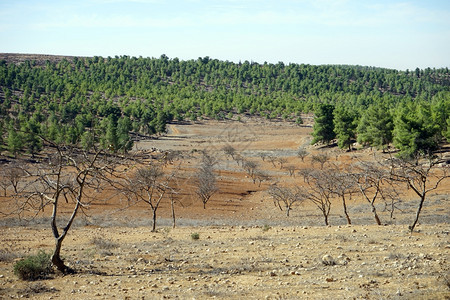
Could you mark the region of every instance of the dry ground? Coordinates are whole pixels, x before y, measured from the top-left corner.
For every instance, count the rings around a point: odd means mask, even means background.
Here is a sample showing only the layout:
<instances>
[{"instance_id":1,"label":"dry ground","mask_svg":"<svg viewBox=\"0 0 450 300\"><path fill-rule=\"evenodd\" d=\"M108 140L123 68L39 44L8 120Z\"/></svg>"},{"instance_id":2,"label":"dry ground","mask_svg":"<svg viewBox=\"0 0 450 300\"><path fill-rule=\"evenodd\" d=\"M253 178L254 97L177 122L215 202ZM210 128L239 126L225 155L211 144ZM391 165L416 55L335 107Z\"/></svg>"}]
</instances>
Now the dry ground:
<instances>
[{"instance_id":1,"label":"dry ground","mask_svg":"<svg viewBox=\"0 0 450 300\"><path fill-rule=\"evenodd\" d=\"M308 203L296 206L289 217L275 207L265 191L270 184L276 181L280 184L301 184L301 176L291 177L286 170L260 158L261 152L286 160L285 164L300 168L311 168L311 155L302 162L295 154L298 147L303 146L312 154L327 152L334 164L345 166L354 161L374 159L371 151L343 152L333 149L321 149L309 146L311 127L301 127L288 123L250 119L243 122L205 121L201 123L181 125L171 123L168 135L157 139L136 143L136 150L141 151L154 148L159 152L179 149L184 155L180 177L181 192L176 205L177 227L172 230L169 204L164 202L158 213L158 233L150 232L150 211L143 203L123 210L123 200L106 195L90 208L88 216L80 216L75 227L69 234L63 246L63 256L79 273L65 276L54 275L49 279L28 283L19 280L12 274L13 258L36 253L38 249L52 250L53 242L46 217L37 218L32 226L12 219L3 219L0 236L0 298L29 297L39 299L158 299L162 298L197 299L221 298L288 299L450 299L449 189L447 180L426 202L417 234L409 235L406 224L412 221L417 201L409 191L403 194L393 219L382 203L377 206L384 226L376 226L366 203L356 195L349 203L349 213L354 225L347 226L339 202L333 204L329 227L324 227L320 212ZM206 211L193 195L194 187L190 179L198 162L198 150L206 149L218 158L219 192L208 202ZM232 145L245 159L254 161L273 178L258 187L235 161L224 156L221 150L224 145ZM200 237L197 241L191 238L191 233L198 233ZM331 256L326 258L328 265L321 260L326 254Z\"/></svg>"}]
</instances>

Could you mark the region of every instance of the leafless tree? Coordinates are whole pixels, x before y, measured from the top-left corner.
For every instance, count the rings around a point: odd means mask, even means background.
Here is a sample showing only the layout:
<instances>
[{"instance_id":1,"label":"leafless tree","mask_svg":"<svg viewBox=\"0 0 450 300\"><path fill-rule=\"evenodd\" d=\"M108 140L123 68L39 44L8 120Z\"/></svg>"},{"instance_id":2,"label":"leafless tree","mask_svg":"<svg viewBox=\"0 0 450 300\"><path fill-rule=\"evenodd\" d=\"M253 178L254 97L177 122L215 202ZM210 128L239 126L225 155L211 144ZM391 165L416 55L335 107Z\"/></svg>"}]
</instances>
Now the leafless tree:
<instances>
[{"instance_id":1,"label":"leafless tree","mask_svg":"<svg viewBox=\"0 0 450 300\"><path fill-rule=\"evenodd\" d=\"M320 169L322 170L324 166L324 165L329 159L328 155L324 154L320 154L316 155L313 155L311 161L314 165L315 162L318 162L320 165Z\"/></svg>"},{"instance_id":2,"label":"leafless tree","mask_svg":"<svg viewBox=\"0 0 450 300\"><path fill-rule=\"evenodd\" d=\"M306 168L304 169L300 169L298 172L298 174L302 176L305 183L307 182L308 178L312 171L313 172L315 171L312 169Z\"/></svg>"},{"instance_id":3,"label":"leafless tree","mask_svg":"<svg viewBox=\"0 0 450 300\"><path fill-rule=\"evenodd\" d=\"M3 192L3 196L6 197L7 195L7 191L10 186L10 184L7 178L8 177L6 169L8 168L8 165L2 165L0 171L0 187L2 188Z\"/></svg>"},{"instance_id":4,"label":"leafless tree","mask_svg":"<svg viewBox=\"0 0 450 300\"><path fill-rule=\"evenodd\" d=\"M195 192L202 202L203 204L203 208L206 209L206 204L214 194L218 191L216 175L214 172L214 166L215 164L212 158L209 154L205 152L203 154L197 175L195 177L195 182L196 188Z\"/></svg>"},{"instance_id":5,"label":"leafless tree","mask_svg":"<svg viewBox=\"0 0 450 300\"><path fill-rule=\"evenodd\" d=\"M255 172L258 166L259 165L255 162L251 161L244 160L246 161L243 161L242 166L243 168L252 179L254 179Z\"/></svg>"},{"instance_id":6,"label":"leafless tree","mask_svg":"<svg viewBox=\"0 0 450 300\"><path fill-rule=\"evenodd\" d=\"M283 169L284 167L284 165L287 161L287 159L283 157L278 157L277 160L280 166L280 169Z\"/></svg>"},{"instance_id":7,"label":"leafless tree","mask_svg":"<svg viewBox=\"0 0 450 300\"><path fill-rule=\"evenodd\" d=\"M218 162L217 157L213 155L212 155L206 151L202 151L201 154L201 166L205 167L214 168L214 167Z\"/></svg>"},{"instance_id":8,"label":"leafless tree","mask_svg":"<svg viewBox=\"0 0 450 300\"><path fill-rule=\"evenodd\" d=\"M449 167L446 165L439 168L437 167L440 161L437 157L431 156L421 157L419 156L410 160L391 157L389 160L390 164L390 178L393 180L406 183L408 187L412 189L420 199L414 220L412 224L409 228L412 234L419 219L420 214L427 195L431 191L436 190L443 181L450 177Z\"/></svg>"},{"instance_id":9,"label":"leafless tree","mask_svg":"<svg viewBox=\"0 0 450 300\"><path fill-rule=\"evenodd\" d=\"M295 203L299 203L307 199L307 195L302 189L298 188L281 187L277 185L271 185L268 190L268 193L272 198L276 207L280 208L281 211L283 211L283 207L286 212L286 216L287 214L288 218L292 207Z\"/></svg>"},{"instance_id":10,"label":"leafless tree","mask_svg":"<svg viewBox=\"0 0 450 300\"><path fill-rule=\"evenodd\" d=\"M125 178L123 182L119 183L122 191L128 198L130 203L135 204L133 203L144 202L150 206L152 213L152 232L156 232L156 227L157 211L165 195L170 193L173 188L170 185L176 174L176 169L169 173L164 170L162 163L151 162L148 166L139 167L129 178Z\"/></svg>"},{"instance_id":11,"label":"leafless tree","mask_svg":"<svg viewBox=\"0 0 450 300\"><path fill-rule=\"evenodd\" d=\"M331 177L327 180L333 183L331 192L337 196L342 200L343 209L347 222L347 224L351 224L351 220L347 208L347 197L351 197L352 194L356 192L356 185L354 180L350 174L345 172L340 172L338 168L335 167L328 172L324 172L322 176L327 176Z\"/></svg>"},{"instance_id":12,"label":"leafless tree","mask_svg":"<svg viewBox=\"0 0 450 300\"><path fill-rule=\"evenodd\" d=\"M272 155L268 155L267 158L272 164L274 168L275 166L276 168L277 157Z\"/></svg>"},{"instance_id":13,"label":"leafless tree","mask_svg":"<svg viewBox=\"0 0 450 300\"><path fill-rule=\"evenodd\" d=\"M351 174L357 187L361 194L370 206L376 222L378 225L382 225L382 223L376 209L375 204L376 200L380 198L384 200L391 199L391 203L393 206L396 193L396 189L392 188L393 183L390 179L390 174L386 169L374 163L359 162L351 167L358 172ZM392 206L392 215L394 210Z\"/></svg>"},{"instance_id":14,"label":"leafless tree","mask_svg":"<svg viewBox=\"0 0 450 300\"><path fill-rule=\"evenodd\" d=\"M309 154L305 148L301 147L302 148L299 148L297 152L297 156L302 160L303 163L304 161L304 160Z\"/></svg>"},{"instance_id":15,"label":"leafless tree","mask_svg":"<svg viewBox=\"0 0 450 300\"><path fill-rule=\"evenodd\" d=\"M267 156L267 153L263 152L261 152L260 151L259 156L262 160L262 161L266 161L265 160Z\"/></svg>"},{"instance_id":16,"label":"leafless tree","mask_svg":"<svg viewBox=\"0 0 450 300\"><path fill-rule=\"evenodd\" d=\"M52 144L55 151L48 159L41 162L28 170L27 183L26 187L18 192L16 196L18 206L16 212L20 214L30 210L34 211L36 214L48 206L52 206L51 227L55 242L55 248L52 255L51 260L54 266L63 273L67 273L73 270L66 266L60 255L63 242L75 218L79 212L88 208L90 203L95 199L96 193L105 174L111 171L112 163L109 155L104 155L103 151L89 152L82 151L78 149L60 146ZM71 213L67 221L61 220L64 214L60 212L63 202L73 205Z\"/></svg>"},{"instance_id":17,"label":"leafless tree","mask_svg":"<svg viewBox=\"0 0 450 300\"><path fill-rule=\"evenodd\" d=\"M5 198L7 194L7 190L11 185L13 188L13 193L18 194L19 184L27 174L27 168L24 167L24 163L18 160L17 160L3 166L0 172L0 184L4 191Z\"/></svg>"},{"instance_id":18,"label":"leafless tree","mask_svg":"<svg viewBox=\"0 0 450 300\"><path fill-rule=\"evenodd\" d=\"M245 160L243 156L239 154L235 154L234 159L238 166L243 164L243 163Z\"/></svg>"},{"instance_id":19,"label":"leafless tree","mask_svg":"<svg viewBox=\"0 0 450 300\"><path fill-rule=\"evenodd\" d=\"M234 160L236 152L235 148L230 145L227 145L222 148L223 152L224 150L225 155L229 156Z\"/></svg>"},{"instance_id":20,"label":"leafless tree","mask_svg":"<svg viewBox=\"0 0 450 300\"><path fill-rule=\"evenodd\" d=\"M263 181L268 181L270 180L270 176L268 174L261 170L257 170L254 172L253 183L259 182L258 183L258 187L260 187Z\"/></svg>"},{"instance_id":21,"label":"leafless tree","mask_svg":"<svg viewBox=\"0 0 450 300\"><path fill-rule=\"evenodd\" d=\"M290 177L291 175L291 177L294 176L295 178L295 171L297 170L296 166L292 165L287 165L289 166L285 166L285 168L288 172Z\"/></svg>"},{"instance_id":22,"label":"leafless tree","mask_svg":"<svg viewBox=\"0 0 450 300\"><path fill-rule=\"evenodd\" d=\"M330 225L328 220L331 208L331 201L333 194L334 183L331 178L333 177L326 173L331 171L318 170L309 172L306 179L307 187L303 189L302 193L304 194L306 198L312 202L321 212L324 218L325 225Z\"/></svg>"},{"instance_id":23,"label":"leafless tree","mask_svg":"<svg viewBox=\"0 0 450 300\"><path fill-rule=\"evenodd\" d=\"M183 155L181 151L177 150L171 150L165 152L165 164L174 164L174 162L178 160L183 158Z\"/></svg>"}]
</instances>

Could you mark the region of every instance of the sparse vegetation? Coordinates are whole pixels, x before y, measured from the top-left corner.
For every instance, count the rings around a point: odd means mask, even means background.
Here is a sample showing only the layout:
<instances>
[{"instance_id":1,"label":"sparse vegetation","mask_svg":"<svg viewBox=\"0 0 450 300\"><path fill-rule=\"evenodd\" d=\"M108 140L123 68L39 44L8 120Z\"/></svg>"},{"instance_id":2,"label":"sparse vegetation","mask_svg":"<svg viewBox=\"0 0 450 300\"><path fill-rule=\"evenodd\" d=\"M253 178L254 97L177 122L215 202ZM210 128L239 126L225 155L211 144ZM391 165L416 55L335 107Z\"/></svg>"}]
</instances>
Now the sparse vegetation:
<instances>
[{"instance_id":1,"label":"sparse vegetation","mask_svg":"<svg viewBox=\"0 0 450 300\"><path fill-rule=\"evenodd\" d=\"M272 227L267 224L266 224L262 227L262 231L265 232L269 231L271 228Z\"/></svg>"},{"instance_id":2,"label":"sparse vegetation","mask_svg":"<svg viewBox=\"0 0 450 300\"><path fill-rule=\"evenodd\" d=\"M43 251L39 251L36 255L31 255L25 258L18 261L14 264L14 274L23 280L31 280L29 281L45 278L50 274L51 270L51 263L50 254Z\"/></svg>"},{"instance_id":3,"label":"sparse vegetation","mask_svg":"<svg viewBox=\"0 0 450 300\"><path fill-rule=\"evenodd\" d=\"M97 247L97 248L105 250L110 250L118 247L120 246L116 243L110 240L105 239L100 237L96 237L92 239L91 243Z\"/></svg>"},{"instance_id":4,"label":"sparse vegetation","mask_svg":"<svg viewBox=\"0 0 450 300\"><path fill-rule=\"evenodd\" d=\"M0 252L0 262L8 262L12 261L18 257L18 255L16 252L9 250L5 249L1 249Z\"/></svg>"}]
</instances>

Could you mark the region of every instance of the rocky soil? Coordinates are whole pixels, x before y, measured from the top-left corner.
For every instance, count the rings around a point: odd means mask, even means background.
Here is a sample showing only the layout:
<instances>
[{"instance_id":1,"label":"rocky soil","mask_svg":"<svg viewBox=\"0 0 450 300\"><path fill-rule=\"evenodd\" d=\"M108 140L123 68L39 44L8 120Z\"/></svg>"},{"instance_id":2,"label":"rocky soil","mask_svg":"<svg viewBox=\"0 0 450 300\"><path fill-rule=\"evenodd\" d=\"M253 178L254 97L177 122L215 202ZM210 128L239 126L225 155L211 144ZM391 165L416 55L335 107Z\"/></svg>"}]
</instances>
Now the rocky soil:
<instances>
[{"instance_id":1,"label":"rocky soil","mask_svg":"<svg viewBox=\"0 0 450 300\"><path fill-rule=\"evenodd\" d=\"M70 234L65 245L64 257L77 270L77 274L62 276L54 273L49 279L32 282L19 281L12 273L12 262L0 262L0 298L67 299L244 299L446 299L450 298L449 279L449 258L450 250L449 229L446 224L420 225L418 232L410 235L403 225L377 226L373 225L318 227L221 226L162 228L155 233L150 232L149 227L79 227ZM3 228L1 232L2 246L19 255L34 253L36 248L50 250L53 243L49 229L27 228ZM195 240L191 237L193 233L198 233L199 239Z\"/></svg>"}]
</instances>

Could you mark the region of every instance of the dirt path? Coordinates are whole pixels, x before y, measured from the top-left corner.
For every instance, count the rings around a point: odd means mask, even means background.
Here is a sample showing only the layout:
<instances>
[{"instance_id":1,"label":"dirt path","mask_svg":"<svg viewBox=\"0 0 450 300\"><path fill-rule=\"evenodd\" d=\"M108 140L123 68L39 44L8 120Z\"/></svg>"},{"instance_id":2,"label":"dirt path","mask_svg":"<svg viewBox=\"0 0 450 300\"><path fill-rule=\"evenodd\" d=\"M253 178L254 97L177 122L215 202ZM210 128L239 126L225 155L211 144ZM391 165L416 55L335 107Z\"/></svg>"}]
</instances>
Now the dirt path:
<instances>
[{"instance_id":1,"label":"dirt path","mask_svg":"<svg viewBox=\"0 0 450 300\"><path fill-rule=\"evenodd\" d=\"M169 127L169 132L168 130L169 135L179 135L180 133L180 132L177 127L176 125L170 124Z\"/></svg>"}]
</instances>

